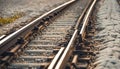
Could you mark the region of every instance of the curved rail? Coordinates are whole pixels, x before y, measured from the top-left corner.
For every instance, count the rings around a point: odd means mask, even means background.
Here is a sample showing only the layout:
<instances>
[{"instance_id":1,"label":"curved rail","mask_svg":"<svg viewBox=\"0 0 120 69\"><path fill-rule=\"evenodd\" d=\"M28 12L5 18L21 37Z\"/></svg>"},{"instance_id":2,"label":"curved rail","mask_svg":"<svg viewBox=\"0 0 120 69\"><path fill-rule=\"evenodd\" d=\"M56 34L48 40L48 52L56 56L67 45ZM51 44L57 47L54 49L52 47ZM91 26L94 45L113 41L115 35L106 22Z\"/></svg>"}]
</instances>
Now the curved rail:
<instances>
[{"instance_id":1,"label":"curved rail","mask_svg":"<svg viewBox=\"0 0 120 69\"><path fill-rule=\"evenodd\" d=\"M78 35L79 36L80 35L81 37L80 38L84 38L82 35L84 34L86 27L88 23L89 17L91 13L93 8L94 8L94 6L97 0L94 0L89 8L88 8L86 15L84 16L83 24L81 30L80 30L80 33L78 32L78 29L77 29L74 31L74 33L69 43L68 43L68 46L66 47L65 51L64 51L57 64L56 64L56 67L54 69L64 69L69 58L70 58L70 55L71 55L74 49L74 44L76 39ZM78 34L79 33L79 34Z\"/></svg>"},{"instance_id":2,"label":"curved rail","mask_svg":"<svg viewBox=\"0 0 120 69\"><path fill-rule=\"evenodd\" d=\"M6 53L6 49L7 50L11 47L16 43L18 38L24 37L27 33L27 32L33 30L31 29L35 29L33 28L39 25L41 25L40 22L43 22L44 19L49 18L49 16L52 16L56 13L60 11L66 7L67 6L76 1L77 0L72 0L70 1L65 3L61 5L56 8L55 8L52 10L44 14L36 19L25 26L13 33L1 40L0 41L0 55L2 55L5 51Z\"/></svg>"},{"instance_id":3,"label":"curved rail","mask_svg":"<svg viewBox=\"0 0 120 69\"><path fill-rule=\"evenodd\" d=\"M95 4L97 0L94 0L86 14L85 19L84 17L83 25L80 32L80 36L81 36L83 40L85 35L84 36L85 32L85 30L89 20L89 17Z\"/></svg>"}]
</instances>

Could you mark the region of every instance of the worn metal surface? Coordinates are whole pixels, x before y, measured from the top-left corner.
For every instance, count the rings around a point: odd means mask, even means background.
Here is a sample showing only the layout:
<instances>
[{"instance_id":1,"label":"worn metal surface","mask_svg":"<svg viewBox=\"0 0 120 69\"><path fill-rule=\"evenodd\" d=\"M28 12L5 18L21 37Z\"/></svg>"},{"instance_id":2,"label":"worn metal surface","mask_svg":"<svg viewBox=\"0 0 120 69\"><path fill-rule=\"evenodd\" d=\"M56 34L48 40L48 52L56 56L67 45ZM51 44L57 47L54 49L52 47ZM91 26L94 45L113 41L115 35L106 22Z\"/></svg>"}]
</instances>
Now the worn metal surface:
<instances>
[{"instance_id":1,"label":"worn metal surface","mask_svg":"<svg viewBox=\"0 0 120 69\"><path fill-rule=\"evenodd\" d=\"M13 33L6 37L0 41L0 56L2 54L9 48L16 43L18 38L23 37L24 37L25 34L36 26L40 24L40 21L42 21L42 19L54 14L55 13L61 10L67 6L75 1L76 0L72 0L68 2L60 6L59 6L56 8L44 14L36 19L25 26Z\"/></svg>"},{"instance_id":2,"label":"worn metal surface","mask_svg":"<svg viewBox=\"0 0 120 69\"><path fill-rule=\"evenodd\" d=\"M42 31L40 30L39 29L37 34L33 34L34 39L32 39L28 45L24 45L24 47L27 47L22 51L20 51L20 54L18 54L8 67L9 69L30 68L47 68L48 66L48 69L61 69L65 68L66 65L75 48L74 46L77 38L78 38L79 34L79 30L80 30L78 25L80 25L82 17L84 15L86 16L83 21L83 27L84 26L86 26L87 21L89 14L87 14L85 15L86 11L89 5L88 4L90 3L85 3L88 0L82 0L77 2L71 6L65 9L64 12L62 12L61 16L58 16L52 19L50 19L47 21L44 22L47 23L43 25L47 28L44 28ZM69 4L75 1L76 0L73 0L69 2L45 14L38 18L34 21L24 27L17 32L16 33L15 31L16 35L15 37L12 37L14 34L8 37L7 37L3 40L3 44L4 44L4 40L7 40L9 38L13 38L17 37L18 33L20 33L24 30L30 27L36 23L40 23L39 20L41 21L45 21L44 20L49 18L47 17L49 14L50 13L52 13L56 15L58 15L58 11L62 10L63 9L62 6L65 7L66 7L66 4ZM82 1L83 2L82 6L82 8L84 8L87 4L87 8L84 10L82 15L79 19L80 13L84 9L80 9L79 5ZM77 59L78 58L74 58L73 63L76 63ZM86 27L82 28L84 29L81 28L81 30L85 29ZM81 58L83 61L84 59L87 60L85 58ZM78 53L83 51L75 51L78 52ZM50 16L52 16L52 14L50 14ZM56 10L59 9L60 7L60 10ZM90 11L87 12L90 13ZM13 49L16 50L16 49L17 48ZM87 52L85 51L84 51L85 53ZM27 33L26 30L25 32ZM79 37L82 38L84 37ZM65 47L60 47L63 46ZM97 0L93 0L95 1ZM28 37L27 35L26 37ZM43 18L45 19L42 19ZM84 21L85 19L85 22ZM47 26L49 27L46 27ZM1 43L2 45L2 42ZM90 52L91 54L91 51ZM85 25L84 24L85 23Z\"/></svg>"},{"instance_id":3,"label":"worn metal surface","mask_svg":"<svg viewBox=\"0 0 120 69\"><path fill-rule=\"evenodd\" d=\"M52 59L55 60L53 58L49 59L51 58L48 57L53 56L55 59L55 55L60 55L59 54L59 52L63 52L59 50L62 48L59 46L65 46L65 48L67 43L69 42L66 42L70 39L67 39L71 37L68 35L72 35L73 34L72 25L73 27L76 23L74 22L77 21L78 17L80 14L78 16L78 14L81 10L79 6L80 0L77 4L77 2L68 8L65 9L64 12L61 13L64 13L59 15L61 16L57 16L55 20L53 20L54 18L51 20L50 21L51 24L50 25L46 27L47 28L43 30L41 35L37 34L39 35L36 35L35 39L32 40L27 46L21 55L21 56L11 62L13 63L8 67L11 68L21 68L21 65L23 69L24 68L29 68L29 64L30 63L35 63L35 64L38 63L42 64L43 63L48 63L48 64L39 66L35 66L34 64L30 64L31 65L33 66L30 68L42 68L44 66L45 68L49 65L49 62L50 64L52 60L50 59ZM30 55L31 57L34 56L34 57L37 56L35 57L40 56L45 56L49 58L42 58L42 57L38 59L34 58L31 58L31 61L30 59ZM24 64L23 67L20 63L26 63L24 67ZM17 66L13 65L17 63L18 63L20 64L17 64ZM75 9L73 11L72 7L73 8ZM73 7L77 7L78 8L75 8ZM25 57L26 55L26 59ZM27 57L28 55L29 57ZM60 56L56 56L58 57ZM48 22L49 24L49 21Z\"/></svg>"},{"instance_id":4,"label":"worn metal surface","mask_svg":"<svg viewBox=\"0 0 120 69\"><path fill-rule=\"evenodd\" d=\"M78 34L79 32L77 29L75 30L73 35L72 36L72 37L65 50L57 64L55 68L56 69L64 69L69 59L73 52L75 47L73 46L76 44L74 44L77 38L77 36L81 35L79 36L81 36L80 39L84 39L86 37L82 35L85 35L86 27L88 23L89 17L92 11L92 9L93 9L96 2L96 0L94 0L88 9L86 15L82 17L83 19L83 23L82 27L80 31L80 34ZM90 51L86 51L87 53ZM85 12L84 10L83 13ZM78 23L77 25L79 25ZM78 22L79 22L79 21L78 20ZM80 21L80 23L81 23L81 22ZM76 25L76 27L77 27L77 26ZM81 52L81 51L80 50L80 52Z\"/></svg>"}]
</instances>

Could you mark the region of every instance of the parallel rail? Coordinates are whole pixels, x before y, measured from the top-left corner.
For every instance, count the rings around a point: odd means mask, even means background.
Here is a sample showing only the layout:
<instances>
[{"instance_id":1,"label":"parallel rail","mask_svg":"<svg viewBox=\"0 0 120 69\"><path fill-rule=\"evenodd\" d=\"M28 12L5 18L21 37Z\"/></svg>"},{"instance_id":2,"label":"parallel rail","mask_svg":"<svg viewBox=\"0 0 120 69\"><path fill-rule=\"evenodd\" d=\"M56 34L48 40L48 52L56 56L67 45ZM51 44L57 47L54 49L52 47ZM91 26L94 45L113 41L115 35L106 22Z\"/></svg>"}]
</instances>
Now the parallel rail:
<instances>
[{"instance_id":1,"label":"parallel rail","mask_svg":"<svg viewBox=\"0 0 120 69\"><path fill-rule=\"evenodd\" d=\"M11 46L15 45L15 44L19 38L24 37L28 31L30 31L34 29L34 27L38 27L36 26L41 25L41 21L42 22L48 18L49 18L63 9L67 6L76 1L74 0L72 0L68 2L63 4L60 6L44 14L36 19L25 26L13 33L1 40L0 41L0 55L2 55L5 51L6 53L6 49L7 51Z\"/></svg>"},{"instance_id":2,"label":"parallel rail","mask_svg":"<svg viewBox=\"0 0 120 69\"><path fill-rule=\"evenodd\" d=\"M44 63L40 64L30 63L30 65L37 66L50 65L46 68L51 69L64 69L66 65L67 64L70 57L73 53L75 49L75 46L74 46L77 40L77 39L81 39L82 42L85 38L86 29L89 19L90 14L91 16L92 11L97 0L89 0L89 3L83 11L80 17L79 17L74 29L74 32L67 46L65 47L59 47L59 50L56 51L58 51L51 63L50 64L48 63ZM29 42L23 40L27 38L25 37L28 37L31 33L34 33L37 28L38 30L39 26L43 25L44 22L50 18L54 17L54 15L55 15L64 9L69 5L75 2L77 0L72 0L68 2L46 13L39 17L35 20L31 22L27 25L23 27L17 31L4 38L1 38L0 45L0 53L1 57L3 55L6 56L4 59L0 60L3 62L9 58L10 57L5 55L9 54L12 55L14 54L12 53L19 49L21 45L17 45L15 48L8 52L7 50L13 46L17 43L18 43L22 41L27 43L22 46L24 47ZM37 53L39 52L39 53L43 51L44 50L28 50L25 52L29 52L29 51ZM29 59L35 58L39 58L37 57L24 56L24 57L21 58L31 58ZM28 66L28 64L24 63L25 64L17 63L19 64L15 64L15 66L20 65ZM72 61L74 62L78 56L75 56L74 60ZM60 37L58 36L60 35L56 36L54 37L56 38ZM48 58L52 58L54 57L46 57ZM41 42L41 43L45 41L44 40L42 41ZM32 42L36 42L38 41L34 41ZM48 42L50 41L46 41L46 43ZM26 32L30 32L30 34L29 33ZM51 38L50 36L49 38ZM38 47L40 47L39 45ZM29 35L26 35L27 34ZM40 59L40 56L39 57Z\"/></svg>"},{"instance_id":3,"label":"parallel rail","mask_svg":"<svg viewBox=\"0 0 120 69\"><path fill-rule=\"evenodd\" d=\"M34 32L39 30L42 30L42 26L48 25L46 23L47 20L48 22L50 18L51 19L54 17L60 12L68 6L76 1L77 0L72 0L70 1L65 3L50 11L44 14L28 24L17 31L9 35L4 37L2 36L0 40L0 55L2 58L0 60L0 67L3 67L7 65L13 57L15 54L18 55L15 53L18 53L19 49L24 49L24 47L30 42L26 40L29 40L29 36L33 35ZM55 56L56 59L58 59L62 52L64 48L62 47L63 48L58 48L61 50L57 50L58 52L59 53L55 52L58 54ZM43 63L39 64L31 63L30 64L30 65L37 66L42 66L46 65L46 66L50 64L48 63ZM19 64L15 64L12 66L16 65L15 66L25 65L23 66L28 66L29 64L23 64L17 63ZM26 59L27 58L34 59L31 57L22 57ZM42 52L46 50L41 51L43 50L39 51L39 52ZM37 53L38 51L32 51ZM46 56L42 57L46 59L48 59L44 57ZM42 58L40 55L39 58ZM53 57L51 58L50 59L51 60ZM38 57L33 57L36 58ZM38 47L40 47L39 45ZM45 47L47 47L46 45ZM51 47L53 47L52 45ZM49 59L49 57L47 58Z\"/></svg>"},{"instance_id":4,"label":"parallel rail","mask_svg":"<svg viewBox=\"0 0 120 69\"><path fill-rule=\"evenodd\" d=\"M81 36L79 37L83 39L85 38L85 30L89 20L89 17L92 11L97 0L94 0L88 9L86 15L83 17L82 18L84 18L82 27L80 31L80 34L77 28L76 29L74 32L74 34L73 34L71 39L69 43L68 44L68 45L60 58L56 66L55 65L55 69L64 69L66 65L68 60L72 54L74 50L74 44L77 38L77 36ZM83 11L84 14L86 11ZM81 17L79 18L81 19ZM82 20L78 20L80 21ZM77 25L76 27L78 27ZM80 22L80 23L81 23L82 22Z\"/></svg>"}]
</instances>

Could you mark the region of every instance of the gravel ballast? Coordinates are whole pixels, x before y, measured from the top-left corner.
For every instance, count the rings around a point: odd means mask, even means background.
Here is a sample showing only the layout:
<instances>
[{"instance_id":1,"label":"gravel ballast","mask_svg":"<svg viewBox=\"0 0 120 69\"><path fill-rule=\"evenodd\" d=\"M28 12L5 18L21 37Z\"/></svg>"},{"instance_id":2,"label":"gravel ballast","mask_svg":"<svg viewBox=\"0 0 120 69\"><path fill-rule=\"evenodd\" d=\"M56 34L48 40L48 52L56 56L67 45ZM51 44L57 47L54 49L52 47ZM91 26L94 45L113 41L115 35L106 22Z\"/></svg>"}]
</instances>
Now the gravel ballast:
<instances>
[{"instance_id":1,"label":"gravel ballast","mask_svg":"<svg viewBox=\"0 0 120 69\"><path fill-rule=\"evenodd\" d=\"M12 23L1 26L0 27L0 36L7 33L12 30L13 32L17 30L27 24L32 20L36 18L33 17L37 17L50 10L70 0L0 0L0 17L8 17L12 16L17 13L23 13L24 15L24 16L18 19Z\"/></svg>"},{"instance_id":2,"label":"gravel ballast","mask_svg":"<svg viewBox=\"0 0 120 69\"><path fill-rule=\"evenodd\" d=\"M95 69L120 69L120 7L116 0L101 0L100 3L101 6L100 7L97 14L97 18L96 29L97 33L95 37L95 40L101 43L96 46L100 48L100 49L99 53L96 56L97 58L94 64L96 66Z\"/></svg>"}]
</instances>

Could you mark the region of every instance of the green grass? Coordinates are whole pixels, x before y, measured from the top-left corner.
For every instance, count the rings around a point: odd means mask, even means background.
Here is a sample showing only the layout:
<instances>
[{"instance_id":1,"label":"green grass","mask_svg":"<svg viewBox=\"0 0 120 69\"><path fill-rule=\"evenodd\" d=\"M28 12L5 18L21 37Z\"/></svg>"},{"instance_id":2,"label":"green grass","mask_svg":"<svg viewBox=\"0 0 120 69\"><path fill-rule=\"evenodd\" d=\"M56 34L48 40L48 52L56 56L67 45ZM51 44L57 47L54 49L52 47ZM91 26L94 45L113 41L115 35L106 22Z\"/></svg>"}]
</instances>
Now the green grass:
<instances>
[{"instance_id":1,"label":"green grass","mask_svg":"<svg viewBox=\"0 0 120 69\"><path fill-rule=\"evenodd\" d=\"M13 22L19 18L23 16L23 13L16 13L16 14L10 17L5 17L7 18L0 17L0 25L8 24Z\"/></svg>"}]
</instances>

